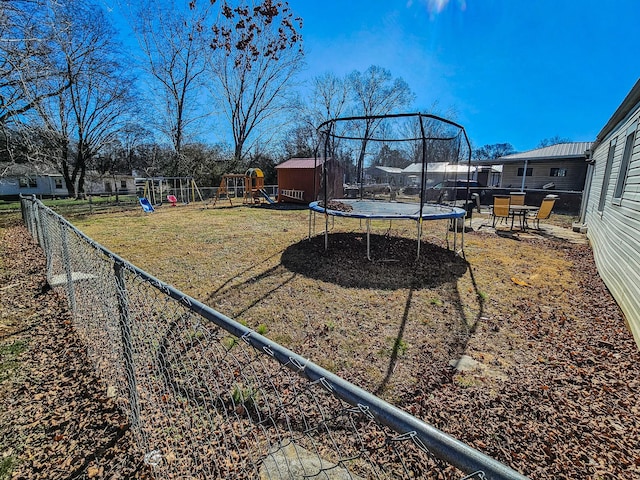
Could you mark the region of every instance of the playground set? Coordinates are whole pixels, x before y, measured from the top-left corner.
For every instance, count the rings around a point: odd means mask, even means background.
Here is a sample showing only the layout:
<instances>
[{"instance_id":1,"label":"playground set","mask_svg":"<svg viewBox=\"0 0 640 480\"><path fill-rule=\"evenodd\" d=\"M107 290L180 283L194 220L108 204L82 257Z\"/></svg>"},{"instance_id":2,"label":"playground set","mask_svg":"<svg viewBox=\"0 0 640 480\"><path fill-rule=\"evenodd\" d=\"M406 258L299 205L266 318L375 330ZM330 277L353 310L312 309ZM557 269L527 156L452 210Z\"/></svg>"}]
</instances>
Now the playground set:
<instances>
[{"instance_id":1,"label":"playground set","mask_svg":"<svg viewBox=\"0 0 640 480\"><path fill-rule=\"evenodd\" d=\"M250 168L243 174L227 174L223 175L220 185L217 191L212 205L215 206L219 199L227 199L232 206L233 204L231 198L239 196L238 191L242 191L243 205L249 205L260 204L264 201L270 204L275 204L276 200L272 199L266 191L264 187L264 175L261 169L257 168Z\"/></svg>"}]
</instances>

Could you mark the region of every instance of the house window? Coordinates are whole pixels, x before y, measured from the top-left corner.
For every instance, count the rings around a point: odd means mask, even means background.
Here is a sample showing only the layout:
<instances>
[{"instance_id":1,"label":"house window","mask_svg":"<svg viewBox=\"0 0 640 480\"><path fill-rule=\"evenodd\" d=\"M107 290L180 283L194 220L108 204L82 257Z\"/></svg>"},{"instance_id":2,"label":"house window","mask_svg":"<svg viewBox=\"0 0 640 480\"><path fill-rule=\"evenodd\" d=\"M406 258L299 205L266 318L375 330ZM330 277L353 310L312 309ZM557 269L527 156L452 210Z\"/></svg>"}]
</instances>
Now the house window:
<instances>
[{"instance_id":1,"label":"house window","mask_svg":"<svg viewBox=\"0 0 640 480\"><path fill-rule=\"evenodd\" d=\"M126 180L121 180L120 184L120 188L123 189L127 189L127 184Z\"/></svg>"},{"instance_id":2,"label":"house window","mask_svg":"<svg viewBox=\"0 0 640 480\"><path fill-rule=\"evenodd\" d=\"M520 177L522 177L524 173L524 168L518 168L517 176ZM526 169L526 176L532 176L532 167L530 167Z\"/></svg>"},{"instance_id":3,"label":"house window","mask_svg":"<svg viewBox=\"0 0 640 480\"><path fill-rule=\"evenodd\" d=\"M563 168L551 168L550 171L550 176L553 177L566 177L567 175L567 169Z\"/></svg>"},{"instance_id":4,"label":"house window","mask_svg":"<svg viewBox=\"0 0 640 480\"><path fill-rule=\"evenodd\" d=\"M54 179L55 183L55 189L62 189L63 187L63 180L60 178L56 178Z\"/></svg>"},{"instance_id":5,"label":"house window","mask_svg":"<svg viewBox=\"0 0 640 480\"><path fill-rule=\"evenodd\" d=\"M601 189L598 207L598 211L602 212L605 204L606 196L609 184L613 160L615 152L616 147L617 139L613 139L610 144L609 148L604 172L603 177L603 181Z\"/></svg>"},{"instance_id":6,"label":"house window","mask_svg":"<svg viewBox=\"0 0 640 480\"><path fill-rule=\"evenodd\" d=\"M111 183L109 182L105 182L104 184L105 192L107 193L111 193L112 191Z\"/></svg>"},{"instance_id":7,"label":"house window","mask_svg":"<svg viewBox=\"0 0 640 480\"><path fill-rule=\"evenodd\" d=\"M36 188L37 186L37 182L35 178L32 178L23 177L19 178L19 188Z\"/></svg>"},{"instance_id":8,"label":"house window","mask_svg":"<svg viewBox=\"0 0 640 480\"><path fill-rule=\"evenodd\" d=\"M637 127L637 121L628 129L621 163L613 196L614 201L621 199L626 183L629 165L635 137L635 131Z\"/></svg>"}]
</instances>

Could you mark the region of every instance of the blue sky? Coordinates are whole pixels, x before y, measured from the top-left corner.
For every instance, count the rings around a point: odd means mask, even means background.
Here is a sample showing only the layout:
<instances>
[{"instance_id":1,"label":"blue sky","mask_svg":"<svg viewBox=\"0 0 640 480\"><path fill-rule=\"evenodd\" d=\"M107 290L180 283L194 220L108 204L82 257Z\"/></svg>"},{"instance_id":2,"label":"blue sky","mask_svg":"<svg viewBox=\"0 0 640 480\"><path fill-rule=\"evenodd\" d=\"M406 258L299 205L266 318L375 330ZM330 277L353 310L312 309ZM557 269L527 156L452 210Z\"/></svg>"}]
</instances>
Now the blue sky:
<instances>
[{"instance_id":1,"label":"blue sky","mask_svg":"<svg viewBox=\"0 0 640 480\"><path fill-rule=\"evenodd\" d=\"M574 141L592 141L640 76L640 62L637 54L640 43L640 0L573 0L323 0L289 0L290 6L304 21L303 31L308 77L327 71L341 75L376 64L405 79L416 94L416 110L429 111L436 101L441 114L454 108L456 121L464 125L475 146L509 142L519 151L534 149L542 139L558 135Z\"/></svg>"}]
</instances>

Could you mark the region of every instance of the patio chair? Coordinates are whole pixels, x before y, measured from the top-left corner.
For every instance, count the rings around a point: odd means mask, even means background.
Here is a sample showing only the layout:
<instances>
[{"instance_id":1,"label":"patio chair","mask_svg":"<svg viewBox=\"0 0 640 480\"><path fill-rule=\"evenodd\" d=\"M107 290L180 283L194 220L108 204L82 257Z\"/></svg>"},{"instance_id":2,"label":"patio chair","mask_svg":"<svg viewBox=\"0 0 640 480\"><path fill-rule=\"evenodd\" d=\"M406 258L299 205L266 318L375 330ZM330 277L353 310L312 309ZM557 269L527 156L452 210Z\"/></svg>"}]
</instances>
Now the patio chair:
<instances>
[{"instance_id":1,"label":"patio chair","mask_svg":"<svg viewBox=\"0 0 640 480\"><path fill-rule=\"evenodd\" d=\"M510 204L513 205L525 205L525 198L526 194L523 192L510 192Z\"/></svg>"},{"instance_id":2,"label":"patio chair","mask_svg":"<svg viewBox=\"0 0 640 480\"><path fill-rule=\"evenodd\" d=\"M528 225L528 221L529 219L533 220L536 229L540 229L539 225L539 221L548 219L550 216L556 200L556 198L552 197L550 198L544 198L538 210L530 213L524 217L525 223L525 229Z\"/></svg>"},{"instance_id":3,"label":"patio chair","mask_svg":"<svg viewBox=\"0 0 640 480\"><path fill-rule=\"evenodd\" d=\"M511 216L511 228L513 228L513 224L514 218L510 211L510 205L511 197L508 195L493 195L493 207L492 211L493 223L492 225L495 229L496 222L498 218L508 220Z\"/></svg>"}]
</instances>

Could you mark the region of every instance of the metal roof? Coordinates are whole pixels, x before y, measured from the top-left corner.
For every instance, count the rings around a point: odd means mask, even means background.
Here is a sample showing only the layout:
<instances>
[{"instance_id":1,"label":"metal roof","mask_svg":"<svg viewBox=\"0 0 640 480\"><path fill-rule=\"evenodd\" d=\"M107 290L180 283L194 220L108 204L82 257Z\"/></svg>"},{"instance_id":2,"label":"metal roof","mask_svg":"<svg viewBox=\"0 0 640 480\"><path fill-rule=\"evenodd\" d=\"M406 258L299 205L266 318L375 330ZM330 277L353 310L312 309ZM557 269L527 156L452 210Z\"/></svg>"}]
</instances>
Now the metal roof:
<instances>
[{"instance_id":1,"label":"metal roof","mask_svg":"<svg viewBox=\"0 0 640 480\"><path fill-rule=\"evenodd\" d=\"M397 167L376 166L375 167L375 168L389 174L399 174L403 173L403 169L398 167Z\"/></svg>"},{"instance_id":2,"label":"metal roof","mask_svg":"<svg viewBox=\"0 0 640 480\"><path fill-rule=\"evenodd\" d=\"M426 172L433 173L465 173L469 171L475 172L476 168L475 166L468 166L465 164L451 164L447 162L433 162L427 164ZM403 173L422 173L422 163L412 163L403 170Z\"/></svg>"},{"instance_id":3,"label":"metal roof","mask_svg":"<svg viewBox=\"0 0 640 480\"><path fill-rule=\"evenodd\" d=\"M0 176L16 176L14 177L23 176L63 176L54 167L48 164L40 163L20 163L2 162L0 165Z\"/></svg>"},{"instance_id":4,"label":"metal roof","mask_svg":"<svg viewBox=\"0 0 640 480\"><path fill-rule=\"evenodd\" d=\"M585 151L591 147L591 142L572 142L570 143L562 143L519 153L503 156L492 161L495 163L500 163L521 162L525 160L530 161L538 161L564 159L583 158L587 159Z\"/></svg>"},{"instance_id":5,"label":"metal roof","mask_svg":"<svg viewBox=\"0 0 640 480\"><path fill-rule=\"evenodd\" d=\"M323 164L324 159L320 158L317 159L313 158L292 158L287 160L280 164L275 167L277 169L312 169Z\"/></svg>"}]
</instances>

